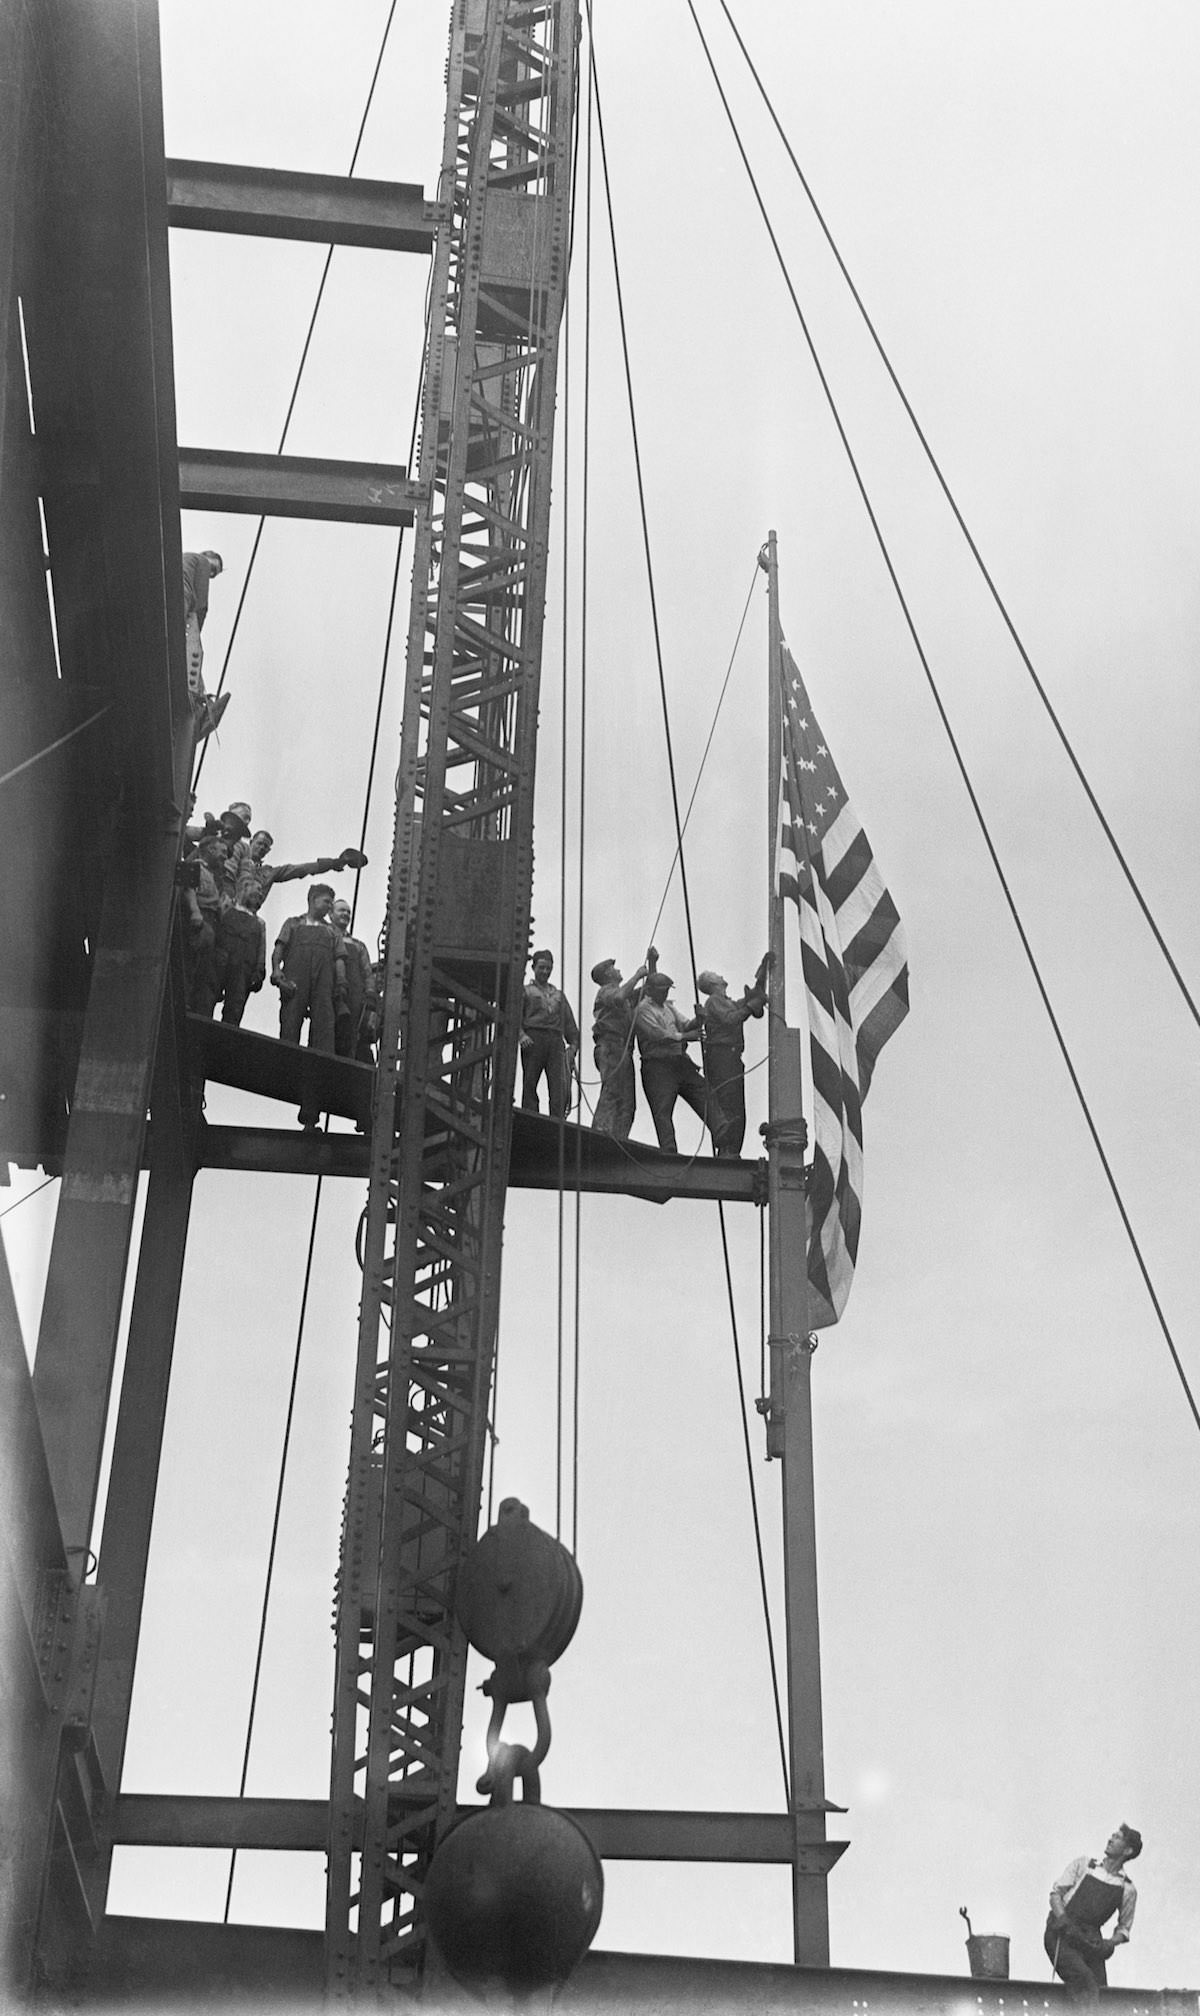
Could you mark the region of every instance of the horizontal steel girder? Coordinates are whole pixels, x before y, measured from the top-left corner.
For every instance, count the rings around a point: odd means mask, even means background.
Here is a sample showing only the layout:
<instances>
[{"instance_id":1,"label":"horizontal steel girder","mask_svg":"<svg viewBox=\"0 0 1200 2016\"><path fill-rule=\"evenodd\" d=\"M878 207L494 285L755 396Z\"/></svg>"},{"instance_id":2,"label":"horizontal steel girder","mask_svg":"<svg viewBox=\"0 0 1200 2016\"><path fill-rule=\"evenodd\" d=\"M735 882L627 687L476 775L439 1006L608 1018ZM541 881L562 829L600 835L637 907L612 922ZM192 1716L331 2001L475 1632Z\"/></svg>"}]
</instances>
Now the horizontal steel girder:
<instances>
[{"instance_id":1,"label":"horizontal steel girder","mask_svg":"<svg viewBox=\"0 0 1200 2016\"><path fill-rule=\"evenodd\" d=\"M628 1195L663 1204L673 1197L748 1203L761 1202L759 1164L730 1160L700 1160L662 1155L649 1148L600 1162L589 1157L577 1171L571 1143L576 1130L569 1127L561 1183L567 1192ZM200 1167L284 1174L346 1176L364 1180L370 1171L370 1145L367 1137L347 1133L307 1134L298 1130L205 1125L198 1143ZM530 1142L519 1111L514 1117L514 1139L508 1180L513 1187L555 1190L559 1184L558 1154L546 1155L539 1144Z\"/></svg>"},{"instance_id":2,"label":"horizontal steel girder","mask_svg":"<svg viewBox=\"0 0 1200 2016\"><path fill-rule=\"evenodd\" d=\"M174 159L166 162L168 221L173 227L426 254L431 253L439 206L426 201L421 185L313 174L221 163Z\"/></svg>"},{"instance_id":3,"label":"horizontal steel girder","mask_svg":"<svg viewBox=\"0 0 1200 2016\"><path fill-rule=\"evenodd\" d=\"M123 1845L324 1851L327 1844L328 1805L320 1800L123 1794L116 1798L113 1815L113 1843ZM618 1860L699 1861L790 1864L793 1850L793 1821L789 1814L563 1808L584 1830L603 1859ZM841 1855L846 1843L815 1843L831 1864ZM483 1808L468 1805L458 1808L460 1817Z\"/></svg>"},{"instance_id":4,"label":"horizontal steel girder","mask_svg":"<svg viewBox=\"0 0 1200 2016\"><path fill-rule=\"evenodd\" d=\"M179 452L181 508L188 509L390 526L411 526L419 493L405 466L182 447Z\"/></svg>"},{"instance_id":5,"label":"horizontal steel girder","mask_svg":"<svg viewBox=\"0 0 1200 2016\"><path fill-rule=\"evenodd\" d=\"M972 1980L966 1975L922 1975L843 1968L801 1969L778 1963L592 1950L554 1999L563 2016L621 2016L633 2009L652 2009L660 2016L798 2016L863 2016L984 2016L1010 2016L1014 2010L1044 2012L1062 2007L1062 1990L1035 1979ZM232 1982L248 2004L308 2008L320 2000L323 1942L318 1932L280 1927L113 1916L101 1926L86 1992L80 1992L79 2007L171 2006L185 1981L194 2004L229 2007ZM1196 1991L1108 1987L1103 2000L1107 2016L1198 2016Z\"/></svg>"}]
</instances>

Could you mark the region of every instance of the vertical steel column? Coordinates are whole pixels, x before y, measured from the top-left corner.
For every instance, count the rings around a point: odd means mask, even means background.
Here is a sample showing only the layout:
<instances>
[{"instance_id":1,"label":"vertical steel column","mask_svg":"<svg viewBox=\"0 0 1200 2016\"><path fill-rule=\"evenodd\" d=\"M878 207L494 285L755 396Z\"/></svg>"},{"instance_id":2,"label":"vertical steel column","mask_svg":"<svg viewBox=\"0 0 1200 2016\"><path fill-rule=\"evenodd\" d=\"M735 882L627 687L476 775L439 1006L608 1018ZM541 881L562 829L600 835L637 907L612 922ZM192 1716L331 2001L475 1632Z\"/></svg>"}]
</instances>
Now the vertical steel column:
<instances>
[{"instance_id":1,"label":"vertical steel column","mask_svg":"<svg viewBox=\"0 0 1200 2016\"><path fill-rule=\"evenodd\" d=\"M67 1553L82 1560L90 1541L150 1090L151 1065L160 1010L178 837L162 834L155 859L139 834L132 834L112 858L94 963L35 1360L34 1386Z\"/></svg>"},{"instance_id":2,"label":"vertical steel column","mask_svg":"<svg viewBox=\"0 0 1200 2016\"><path fill-rule=\"evenodd\" d=\"M781 628L779 615L776 537L772 530L767 543L769 614L769 875L773 963L769 983L769 1105L768 1154L770 1402L767 1454L781 1458L789 1741L789 1787L794 1839L793 1868L794 1957L798 1966L829 1967L827 1873L840 1848L827 1844L813 1466L811 1372L807 1296L807 1211L804 1184L805 1132L802 1117L801 1032L786 1026L783 909L776 887L776 844L782 756Z\"/></svg>"},{"instance_id":3,"label":"vertical steel column","mask_svg":"<svg viewBox=\"0 0 1200 2016\"><path fill-rule=\"evenodd\" d=\"M155 1069L150 1170L97 1572L107 1605L93 1711L93 1733L106 1785L114 1796L119 1792L127 1735L195 1171L194 1146L197 1089L179 1078L180 1058L186 1056L181 963L174 960Z\"/></svg>"},{"instance_id":4,"label":"vertical steel column","mask_svg":"<svg viewBox=\"0 0 1200 2016\"><path fill-rule=\"evenodd\" d=\"M455 0L440 200L448 206L435 249L418 478L429 494L418 514L387 944L384 1008L364 1242L358 1366L338 1604L326 1961L331 1992L348 1995L415 1980L424 1957L421 1885L434 1845L455 1808L467 1647L453 1616L456 1569L477 1530L499 1293L501 1248L531 891L534 766L547 555L558 329L565 290L577 33L577 0Z\"/></svg>"}]
</instances>

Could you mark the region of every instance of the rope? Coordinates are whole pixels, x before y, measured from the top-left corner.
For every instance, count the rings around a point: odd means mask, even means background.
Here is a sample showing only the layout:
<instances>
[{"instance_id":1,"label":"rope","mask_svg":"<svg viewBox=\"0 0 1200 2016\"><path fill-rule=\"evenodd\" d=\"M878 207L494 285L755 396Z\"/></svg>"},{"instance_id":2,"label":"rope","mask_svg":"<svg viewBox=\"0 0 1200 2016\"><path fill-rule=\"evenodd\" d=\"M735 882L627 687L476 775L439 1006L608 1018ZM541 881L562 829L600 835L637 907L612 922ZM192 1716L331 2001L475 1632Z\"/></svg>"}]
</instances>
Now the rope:
<instances>
[{"instance_id":1,"label":"rope","mask_svg":"<svg viewBox=\"0 0 1200 2016\"><path fill-rule=\"evenodd\" d=\"M560 746L559 946L565 969L567 921L566 914L568 769L568 681L570 608L571 374L572 317L567 303L563 315L563 481L564 503L562 555L561 655L560 678L561 735ZM558 1127L557 1235L556 1257L555 1537L562 1542L564 1384L564 1301L566 1229L566 1123L572 1088L568 1081ZM568 272L573 254L576 210L579 122L574 125L568 234ZM576 998L581 1004L583 915L579 919ZM578 1322L579 1225L577 1184L575 1242L576 1316ZM580 832L581 875L583 836ZM578 1328L574 1349L578 1355Z\"/></svg>"},{"instance_id":2,"label":"rope","mask_svg":"<svg viewBox=\"0 0 1200 2016\"><path fill-rule=\"evenodd\" d=\"M620 271L600 88L596 69L593 28L593 0L586 0L589 31L589 66L591 72L613 271L639 506L671 796L693 987L696 991L697 969L689 887L682 847L682 828L661 637L632 380L623 290Z\"/></svg>"},{"instance_id":3,"label":"rope","mask_svg":"<svg viewBox=\"0 0 1200 2016\"><path fill-rule=\"evenodd\" d=\"M865 326L976 565L1145 920L1194 1019L1200 1025L1200 1009L1187 986L1044 687L1003 598L989 570L841 254L725 0L719 2L798 179Z\"/></svg>"},{"instance_id":4,"label":"rope","mask_svg":"<svg viewBox=\"0 0 1200 2016\"><path fill-rule=\"evenodd\" d=\"M300 1308L282 1442L263 1601L261 1609L251 1694L238 1790L239 1799L245 1796L264 1651L267 1620L277 1547L288 1454L295 1406L301 1352L314 1254L323 1178L318 1175L314 1196ZM222 1922L228 1924L238 1851L236 1846L231 1852Z\"/></svg>"},{"instance_id":5,"label":"rope","mask_svg":"<svg viewBox=\"0 0 1200 2016\"><path fill-rule=\"evenodd\" d=\"M718 1203L724 1271L728 1301L751 1510L767 1644L784 1791L785 1806L790 1810L789 1774L778 1671L770 1612L760 1520L755 1486L744 1380L741 1361L727 1232L723 1203Z\"/></svg>"},{"instance_id":6,"label":"rope","mask_svg":"<svg viewBox=\"0 0 1200 2016\"><path fill-rule=\"evenodd\" d=\"M696 15L693 0L687 0L712 76L789 293L806 344L893 589L1019 939L1154 1312L1197 1429L1200 1430L1200 1413L1132 1226L1124 1200L1107 1157L999 857L900 582L894 564L808 326L727 99Z\"/></svg>"},{"instance_id":7,"label":"rope","mask_svg":"<svg viewBox=\"0 0 1200 2016\"><path fill-rule=\"evenodd\" d=\"M110 702L41 749L0 776L0 786L6 785L71 741L101 719L110 709Z\"/></svg>"},{"instance_id":8,"label":"rope","mask_svg":"<svg viewBox=\"0 0 1200 2016\"><path fill-rule=\"evenodd\" d=\"M665 907L676 865L680 858L683 838L687 831L729 684L753 596L759 570L756 558L746 599L733 647L687 807L679 840L671 863L663 893L648 942L653 942Z\"/></svg>"},{"instance_id":9,"label":"rope","mask_svg":"<svg viewBox=\"0 0 1200 2016\"><path fill-rule=\"evenodd\" d=\"M592 179L593 78L589 64L587 88L584 222L585 226L583 434L581 493L579 814L580 830L578 901L579 920L577 997L582 1005L584 920L585 916L587 673L591 376ZM572 1432L572 1554L578 1554L580 1422L582 1197L582 1132L576 1138L576 1185L575 1208L576 1242ZM583 1098L582 1073L579 1092Z\"/></svg>"},{"instance_id":10,"label":"rope","mask_svg":"<svg viewBox=\"0 0 1200 2016\"><path fill-rule=\"evenodd\" d=\"M57 1175L52 1174L47 1176L30 1190L0 1210L0 1219L4 1218L53 1182L59 1179Z\"/></svg>"},{"instance_id":11,"label":"rope","mask_svg":"<svg viewBox=\"0 0 1200 2016\"><path fill-rule=\"evenodd\" d=\"M284 451L336 246L327 247L324 264L285 415L276 453L281 455ZM223 690L235 641L266 522L265 516L260 516L257 526L214 697L219 697ZM375 93L398 0L391 1L348 170L350 178L354 175ZM193 780L193 791L197 792L209 744L207 738L201 745Z\"/></svg>"}]
</instances>

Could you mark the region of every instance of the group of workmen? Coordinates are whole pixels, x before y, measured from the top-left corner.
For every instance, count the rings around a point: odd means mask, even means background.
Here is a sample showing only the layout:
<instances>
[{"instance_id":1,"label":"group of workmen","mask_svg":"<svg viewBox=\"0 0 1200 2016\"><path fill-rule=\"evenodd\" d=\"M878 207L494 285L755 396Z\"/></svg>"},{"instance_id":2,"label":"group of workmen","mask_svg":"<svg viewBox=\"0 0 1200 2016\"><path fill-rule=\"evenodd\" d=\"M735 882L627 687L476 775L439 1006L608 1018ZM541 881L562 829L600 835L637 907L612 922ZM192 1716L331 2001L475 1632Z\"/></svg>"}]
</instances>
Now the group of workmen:
<instances>
[{"instance_id":1,"label":"group of workmen","mask_svg":"<svg viewBox=\"0 0 1200 2016\"><path fill-rule=\"evenodd\" d=\"M355 848L301 862L269 862L273 836L265 829L252 830L251 806L236 800L218 818L210 814L186 829L186 847L180 873L180 904L189 1009L211 1018L220 1004L222 1022L239 1026L250 994L260 991L268 977L266 926L259 912L274 884L366 865L366 856ZM305 912L288 917L279 928L271 954L269 979L280 995L280 1038L298 1044L307 1020L309 1047L373 1064L379 1005L378 973L366 945L351 933L351 905L326 882L315 882L308 888ZM300 1120L308 1129L319 1125L319 1113L302 1107Z\"/></svg>"},{"instance_id":2,"label":"group of workmen","mask_svg":"<svg viewBox=\"0 0 1200 2016\"><path fill-rule=\"evenodd\" d=\"M680 1099L697 1114L710 1134L717 1157L739 1157L745 1135L744 1040L746 1021L764 1015L771 955L766 953L740 999L731 998L725 976L708 969L697 977L698 1000L690 1019L669 999L675 981L658 967L658 951L651 945L642 964L626 981L614 958L601 959L590 971L598 990L594 1002L593 1041L599 1088L591 1129L620 1141L628 1139L636 1111L635 1048L640 1055L642 1084L661 1151L677 1153L673 1110ZM563 1118L569 1109L580 1044L579 1029L566 995L552 984L553 955L542 948L531 955L532 977L524 989L521 1042L523 1110L538 1111L539 1084L545 1077L550 1115ZM701 1044L703 1071L688 1053L688 1045Z\"/></svg>"}]
</instances>

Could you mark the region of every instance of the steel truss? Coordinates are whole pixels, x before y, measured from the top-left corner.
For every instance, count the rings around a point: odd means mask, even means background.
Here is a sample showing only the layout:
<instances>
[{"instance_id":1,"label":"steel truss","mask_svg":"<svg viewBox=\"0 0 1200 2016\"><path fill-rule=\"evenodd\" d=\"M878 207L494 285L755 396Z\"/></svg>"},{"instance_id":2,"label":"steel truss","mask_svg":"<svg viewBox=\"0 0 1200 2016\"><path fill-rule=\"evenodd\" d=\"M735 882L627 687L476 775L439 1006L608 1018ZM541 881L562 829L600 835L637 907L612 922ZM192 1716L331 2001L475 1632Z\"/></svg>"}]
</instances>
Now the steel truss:
<instances>
[{"instance_id":1,"label":"steel truss","mask_svg":"<svg viewBox=\"0 0 1200 2016\"><path fill-rule=\"evenodd\" d=\"M499 1294L502 1231L532 878L532 818L558 336L566 279L577 46L577 0L456 0L450 38L447 116L424 379L411 616L387 935L385 1009L375 1103L349 1482L338 1594L327 1926L328 1986L343 1996L414 1981L424 1961L421 1886L435 1843L455 1810L467 1646L452 1616L458 1561L477 1533Z\"/></svg>"}]
</instances>

